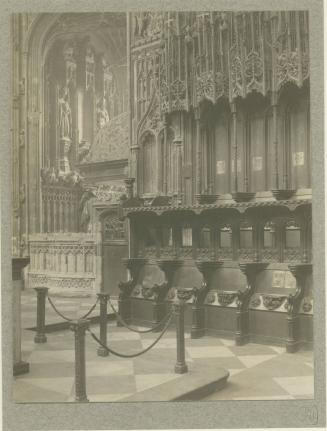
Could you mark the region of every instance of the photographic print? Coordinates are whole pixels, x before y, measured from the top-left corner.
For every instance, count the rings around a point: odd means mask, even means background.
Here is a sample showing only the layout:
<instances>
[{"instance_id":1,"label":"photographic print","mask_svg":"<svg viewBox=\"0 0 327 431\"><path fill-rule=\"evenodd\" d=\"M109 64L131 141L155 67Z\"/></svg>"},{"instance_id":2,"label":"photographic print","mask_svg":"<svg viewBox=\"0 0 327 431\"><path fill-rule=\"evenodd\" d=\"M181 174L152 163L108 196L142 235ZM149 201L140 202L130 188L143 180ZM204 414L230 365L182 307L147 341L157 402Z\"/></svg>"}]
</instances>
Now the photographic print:
<instances>
[{"instance_id":1,"label":"photographic print","mask_svg":"<svg viewBox=\"0 0 327 431\"><path fill-rule=\"evenodd\" d=\"M13 355L12 401L18 409L36 405L50 409L57 404L86 408L105 403L120 409L156 402L160 405L212 405L227 402L277 401L286 406L303 401L297 420L314 427L324 416L316 402L316 303L325 301L315 280L314 200L311 77L311 22L308 8L243 9L240 1L236 9L214 7L202 10L179 7L168 9L136 8L124 11L16 12L11 15L11 233ZM324 355L324 334L320 342Z\"/></svg>"}]
</instances>

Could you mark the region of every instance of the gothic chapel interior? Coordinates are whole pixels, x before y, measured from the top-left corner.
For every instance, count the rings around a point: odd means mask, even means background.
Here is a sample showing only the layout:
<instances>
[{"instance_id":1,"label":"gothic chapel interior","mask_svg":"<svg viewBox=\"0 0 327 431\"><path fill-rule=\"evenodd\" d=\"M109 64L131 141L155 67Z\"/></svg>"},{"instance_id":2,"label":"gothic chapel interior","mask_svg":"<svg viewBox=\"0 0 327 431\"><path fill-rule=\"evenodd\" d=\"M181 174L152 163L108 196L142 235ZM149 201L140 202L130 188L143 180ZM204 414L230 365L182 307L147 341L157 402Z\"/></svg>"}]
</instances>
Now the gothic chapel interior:
<instances>
[{"instance_id":1,"label":"gothic chapel interior","mask_svg":"<svg viewBox=\"0 0 327 431\"><path fill-rule=\"evenodd\" d=\"M312 347L313 292L312 277L310 130L310 98L308 13L303 11L271 12L212 12L150 12L124 13L17 14L12 17L13 58L12 154L13 160L13 256L30 258L24 277L26 289L43 286L54 292L71 296L105 291L118 300L120 313L126 321L141 325L152 325L160 322L177 295L186 301L186 327L193 338L211 335L232 338L238 346L251 341L285 346L289 353L303 345Z\"/></svg>"}]
</instances>

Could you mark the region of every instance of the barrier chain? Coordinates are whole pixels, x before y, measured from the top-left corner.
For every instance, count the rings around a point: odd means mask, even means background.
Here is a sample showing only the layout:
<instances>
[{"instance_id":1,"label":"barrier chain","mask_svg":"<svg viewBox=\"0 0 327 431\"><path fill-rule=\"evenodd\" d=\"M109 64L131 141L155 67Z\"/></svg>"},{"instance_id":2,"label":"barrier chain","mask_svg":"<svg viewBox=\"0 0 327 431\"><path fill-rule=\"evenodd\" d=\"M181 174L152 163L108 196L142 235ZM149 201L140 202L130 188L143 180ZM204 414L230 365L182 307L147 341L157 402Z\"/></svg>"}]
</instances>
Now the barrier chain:
<instances>
[{"instance_id":1,"label":"barrier chain","mask_svg":"<svg viewBox=\"0 0 327 431\"><path fill-rule=\"evenodd\" d=\"M144 330L138 330L132 327L125 322L122 318L119 313L114 307L111 301L109 296L108 295L108 300L109 304L113 311L116 316L117 320L125 327L131 331L142 334L143 333L148 333L152 332L158 328L162 326L162 325L165 321L170 315L169 313L159 322L154 326L148 329Z\"/></svg>"},{"instance_id":2,"label":"barrier chain","mask_svg":"<svg viewBox=\"0 0 327 431\"><path fill-rule=\"evenodd\" d=\"M73 321L86 319L93 311L95 308L99 300L99 297L94 304L87 313L78 319L72 319L65 316L58 310L54 304L48 294L47 298L54 311L61 317L65 320L69 322L73 322Z\"/></svg>"},{"instance_id":3,"label":"barrier chain","mask_svg":"<svg viewBox=\"0 0 327 431\"><path fill-rule=\"evenodd\" d=\"M150 350L153 346L157 344L159 340L160 340L167 330L171 321L173 314L171 313L170 312L168 320L165 325L162 331L153 343L151 343L148 347L141 351L137 353L133 354L123 354L115 351L100 341L100 339L88 328L86 329L90 334L92 337L96 342L110 353L119 357L126 358L130 358L137 357L145 353Z\"/></svg>"}]
</instances>

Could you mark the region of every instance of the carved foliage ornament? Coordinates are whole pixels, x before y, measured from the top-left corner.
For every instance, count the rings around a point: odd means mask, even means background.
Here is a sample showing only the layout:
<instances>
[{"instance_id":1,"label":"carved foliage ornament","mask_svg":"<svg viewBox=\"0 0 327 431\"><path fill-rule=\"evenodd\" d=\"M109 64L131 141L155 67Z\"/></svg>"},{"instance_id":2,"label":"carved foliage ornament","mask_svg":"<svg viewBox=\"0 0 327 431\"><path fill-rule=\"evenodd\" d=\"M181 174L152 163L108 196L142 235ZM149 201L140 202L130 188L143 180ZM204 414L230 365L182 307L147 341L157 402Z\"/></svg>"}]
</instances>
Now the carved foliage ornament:
<instances>
[{"instance_id":1,"label":"carved foliage ornament","mask_svg":"<svg viewBox=\"0 0 327 431\"><path fill-rule=\"evenodd\" d=\"M277 88L279 88L284 84L290 81L300 86L303 84L300 80L300 68L302 73L302 80L308 77L309 71L309 58L307 54L303 53L302 62L300 62L298 51L284 51L277 57L276 68Z\"/></svg>"},{"instance_id":2,"label":"carved foliage ornament","mask_svg":"<svg viewBox=\"0 0 327 431\"><path fill-rule=\"evenodd\" d=\"M227 306L233 303L237 296L237 294L235 293L221 292L223 293L218 293L218 302L223 306Z\"/></svg>"},{"instance_id":3,"label":"carved foliage ornament","mask_svg":"<svg viewBox=\"0 0 327 431\"><path fill-rule=\"evenodd\" d=\"M225 79L223 73L219 72L216 72L214 77L212 72L205 72L197 77L196 84L196 89L197 101L198 103L205 99L211 100L214 103L221 97L225 94Z\"/></svg>"},{"instance_id":4,"label":"carved foliage ornament","mask_svg":"<svg viewBox=\"0 0 327 431\"><path fill-rule=\"evenodd\" d=\"M278 308L282 305L286 298L285 296L277 296L263 295L262 297L263 301L263 305L269 310L274 310Z\"/></svg>"},{"instance_id":5,"label":"carved foliage ornament","mask_svg":"<svg viewBox=\"0 0 327 431\"><path fill-rule=\"evenodd\" d=\"M246 86L248 91L256 90L263 92L263 71L264 65L261 57L256 51L251 51L245 60L245 64L244 73L246 82Z\"/></svg>"}]
</instances>

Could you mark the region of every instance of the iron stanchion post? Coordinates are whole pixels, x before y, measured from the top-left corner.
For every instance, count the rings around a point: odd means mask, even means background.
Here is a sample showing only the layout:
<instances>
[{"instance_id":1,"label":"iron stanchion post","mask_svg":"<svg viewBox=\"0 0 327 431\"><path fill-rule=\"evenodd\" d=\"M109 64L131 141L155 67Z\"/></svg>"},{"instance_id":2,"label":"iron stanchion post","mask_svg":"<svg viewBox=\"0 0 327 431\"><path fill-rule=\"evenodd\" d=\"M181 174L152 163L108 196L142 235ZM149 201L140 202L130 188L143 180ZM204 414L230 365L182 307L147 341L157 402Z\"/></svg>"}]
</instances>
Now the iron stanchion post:
<instances>
[{"instance_id":1,"label":"iron stanchion post","mask_svg":"<svg viewBox=\"0 0 327 431\"><path fill-rule=\"evenodd\" d=\"M177 361L175 367L175 373L181 374L185 373L189 370L185 361L185 348L184 325L184 300L179 299L173 303L173 311L175 315L176 325L176 330L177 352Z\"/></svg>"},{"instance_id":2,"label":"iron stanchion post","mask_svg":"<svg viewBox=\"0 0 327 431\"><path fill-rule=\"evenodd\" d=\"M48 340L45 334L45 303L48 290L48 288L44 287L36 287L35 290L37 294L37 311L36 334L34 338L34 342L37 343L44 343Z\"/></svg>"},{"instance_id":3,"label":"iron stanchion post","mask_svg":"<svg viewBox=\"0 0 327 431\"><path fill-rule=\"evenodd\" d=\"M102 344L106 345L107 343L107 303L109 295L107 294L102 293L98 293L97 295L99 299L100 305L100 339ZM104 357L109 355L109 354L108 350L101 346L99 346L97 350L98 357L99 356L100 356Z\"/></svg>"},{"instance_id":4,"label":"iron stanchion post","mask_svg":"<svg viewBox=\"0 0 327 431\"><path fill-rule=\"evenodd\" d=\"M75 401L80 402L88 402L86 391L86 377L85 354L85 333L89 326L89 321L85 319L81 319L71 323L70 329L74 332L75 338Z\"/></svg>"}]
</instances>

